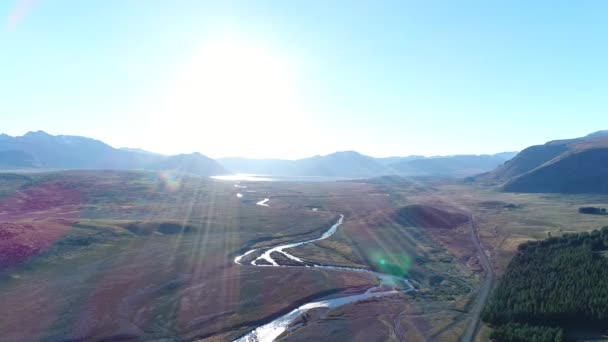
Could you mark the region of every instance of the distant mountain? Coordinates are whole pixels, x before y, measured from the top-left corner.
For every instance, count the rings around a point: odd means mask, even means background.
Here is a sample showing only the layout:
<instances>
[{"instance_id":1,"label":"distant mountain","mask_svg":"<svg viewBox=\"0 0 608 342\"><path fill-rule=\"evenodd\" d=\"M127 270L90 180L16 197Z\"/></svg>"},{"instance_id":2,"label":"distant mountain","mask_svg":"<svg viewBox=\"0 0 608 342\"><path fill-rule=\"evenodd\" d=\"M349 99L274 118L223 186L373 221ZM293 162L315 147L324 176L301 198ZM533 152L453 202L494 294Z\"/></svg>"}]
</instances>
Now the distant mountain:
<instances>
[{"instance_id":1,"label":"distant mountain","mask_svg":"<svg viewBox=\"0 0 608 342\"><path fill-rule=\"evenodd\" d=\"M588 139L607 138L608 138L608 130L602 130L590 134L585 137Z\"/></svg>"},{"instance_id":2,"label":"distant mountain","mask_svg":"<svg viewBox=\"0 0 608 342\"><path fill-rule=\"evenodd\" d=\"M376 158L377 161L386 166L397 163L398 162L402 162L412 160L422 159L426 158L426 157L419 155L410 155L412 156L400 157L396 156L392 157L388 157Z\"/></svg>"},{"instance_id":3,"label":"distant mountain","mask_svg":"<svg viewBox=\"0 0 608 342\"><path fill-rule=\"evenodd\" d=\"M0 151L0 169L22 169L37 168L38 164L33 156L25 152L18 150L6 150L4 151Z\"/></svg>"},{"instance_id":4,"label":"distant mountain","mask_svg":"<svg viewBox=\"0 0 608 342\"><path fill-rule=\"evenodd\" d=\"M387 174L388 168L372 157L366 156L354 151L342 151L323 156L316 156L309 158L298 160L298 167L303 171L303 175L327 176L336 177L367 177L375 175Z\"/></svg>"},{"instance_id":5,"label":"distant mountain","mask_svg":"<svg viewBox=\"0 0 608 342\"><path fill-rule=\"evenodd\" d=\"M248 173L281 176L312 176L335 177L367 177L386 173L389 169L374 158L352 151L342 151L323 156L317 156L295 160L269 159L225 158L217 159L221 164L231 171L239 173Z\"/></svg>"},{"instance_id":6,"label":"distant mountain","mask_svg":"<svg viewBox=\"0 0 608 342\"><path fill-rule=\"evenodd\" d=\"M225 174L232 172L270 175L275 176L311 176L345 178L366 178L387 175L420 176L462 177L490 170L512 157L515 153L502 153L494 155L464 155L433 157L418 156L375 158L353 151L344 151L295 160L231 158L221 158L218 162L199 153L185 154L167 156L139 149L127 148L116 149L101 141L79 136L60 135L54 136L41 131L27 133L23 136L13 137L4 134L0 134L0 169L26 169L30 168L57 169L173 170L207 176Z\"/></svg>"},{"instance_id":7,"label":"distant mountain","mask_svg":"<svg viewBox=\"0 0 608 342\"><path fill-rule=\"evenodd\" d=\"M491 170L514 156L517 152L509 152L492 155L463 155L436 157L412 156L400 157L375 158L352 151L344 151L322 156L317 156L296 160L265 159L229 158L217 159L221 164L233 172L282 176L316 176L353 178L362 177L372 177L384 175L427 176L463 177Z\"/></svg>"},{"instance_id":8,"label":"distant mountain","mask_svg":"<svg viewBox=\"0 0 608 342\"><path fill-rule=\"evenodd\" d=\"M180 172L190 173L200 175L217 175L228 174L227 170L214 160L201 154L196 152L191 154L183 154L159 158L159 162L151 163L147 166L148 169L161 170L172 170Z\"/></svg>"},{"instance_id":9,"label":"distant mountain","mask_svg":"<svg viewBox=\"0 0 608 342\"><path fill-rule=\"evenodd\" d=\"M472 179L483 183L500 185L505 191L516 192L544 192L567 193L608 193L608 130L593 133L581 138L551 141L543 145L532 146L522 151L510 161L490 172L478 176Z\"/></svg>"},{"instance_id":10,"label":"distant mountain","mask_svg":"<svg viewBox=\"0 0 608 342\"><path fill-rule=\"evenodd\" d=\"M245 174L274 175L280 175L284 176L297 174L296 162L292 160L274 159L252 159L241 157L228 157L226 158L219 158L217 161L227 169L233 172Z\"/></svg>"},{"instance_id":11,"label":"distant mountain","mask_svg":"<svg viewBox=\"0 0 608 342\"><path fill-rule=\"evenodd\" d=\"M60 135L54 136L41 131L27 133L22 136L12 137L5 134L0 136L0 168L5 169L14 168L19 164L19 168L27 168L38 167L48 169L140 169L159 170L164 169L187 170L197 170L194 173L204 176L229 173L216 162L200 154L194 154L187 158L179 156L167 156L124 149L116 149L98 140L78 136Z\"/></svg>"},{"instance_id":12,"label":"distant mountain","mask_svg":"<svg viewBox=\"0 0 608 342\"><path fill-rule=\"evenodd\" d=\"M434 176L463 177L477 174L491 170L500 165L514 156L517 152L504 152L492 155L459 155L409 159L405 158L390 165L389 166L399 174L414 176Z\"/></svg>"},{"instance_id":13,"label":"distant mountain","mask_svg":"<svg viewBox=\"0 0 608 342\"><path fill-rule=\"evenodd\" d=\"M519 152L512 151L510 152L502 152L491 155L492 156L503 159L506 161L511 159L516 156Z\"/></svg>"},{"instance_id":14,"label":"distant mountain","mask_svg":"<svg viewBox=\"0 0 608 342\"><path fill-rule=\"evenodd\" d=\"M162 156L162 154L157 153L148 151L143 149L137 148L135 148L121 147L120 150L138 153L149 155Z\"/></svg>"}]
</instances>

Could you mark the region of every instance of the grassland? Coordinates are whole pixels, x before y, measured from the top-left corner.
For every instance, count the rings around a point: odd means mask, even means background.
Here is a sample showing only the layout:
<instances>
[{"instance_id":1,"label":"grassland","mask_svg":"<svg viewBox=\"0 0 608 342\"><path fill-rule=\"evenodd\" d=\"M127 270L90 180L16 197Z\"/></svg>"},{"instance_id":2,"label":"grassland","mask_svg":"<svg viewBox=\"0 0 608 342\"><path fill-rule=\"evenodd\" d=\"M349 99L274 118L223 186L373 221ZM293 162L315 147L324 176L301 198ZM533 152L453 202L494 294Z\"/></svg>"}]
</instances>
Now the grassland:
<instances>
[{"instance_id":1,"label":"grassland","mask_svg":"<svg viewBox=\"0 0 608 342\"><path fill-rule=\"evenodd\" d=\"M396 305L388 299L379 299L366 303L357 303L338 309L333 315L345 310L347 328L337 329L334 322L340 320L332 316L294 332L288 340L304 340L331 333L345 338L362 332L356 326L375 326L385 339L416 341L433 340L455 341L461 336L470 319L467 314L481 282L482 270L472 239L469 225L461 225L451 229L420 228L400 225L391 214L392 210L410 205L427 205L469 213L475 222L484 251L488 254L499 281L520 243L571 232L590 231L608 224L607 217L578 214L578 208L582 206L606 206L608 196L504 193L457 181L439 180L416 181L396 178L382 181L371 181L375 189L385 194L386 206L358 220L351 220L331 239L301 248L295 254L303 258L326 260L348 266L368 267L372 269L383 270L378 261L392 259L390 263L397 263L400 256L407 255L410 261L407 273L421 290L412 298L405 298ZM489 341L490 328L482 326L477 340ZM354 320L360 324L348 325Z\"/></svg>"},{"instance_id":2,"label":"grassland","mask_svg":"<svg viewBox=\"0 0 608 342\"><path fill-rule=\"evenodd\" d=\"M409 193L398 190L392 195L399 201L451 206L469 212L474 218L483 249L490 259L499 281L520 244L532 240L542 239L553 236L560 236L566 233L592 231L608 224L607 217L579 214L578 208L584 206L596 206L601 207L608 203L608 196L602 195L542 194L504 193L492 189L454 181L436 181L428 184L428 192ZM434 235L435 241L440 241L449 250L458 255L466 255L466 251L457 237L448 234L442 236ZM491 330L483 325L476 340L488 341ZM470 261L475 262L476 257L472 255Z\"/></svg>"},{"instance_id":3,"label":"grassland","mask_svg":"<svg viewBox=\"0 0 608 342\"><path fill-rule=\"evenodd\" d=\"M582 215L577 212L579 206L607 207L607 196L523 194L502 193L455 181L388 179L370 181L314 183L248 182L241 189L233 183L188 176L140 172L81 171L32 174L0 174L0 316L0 329L7 340L115 339L231 340L304 302L371 286L377 281L365 274L296 268L245 267L234 264L233 257L249 249L317 237L342 213L347 219L332 238L290 250L296 256L324 264L361 267L410 277L418 290L415 294L376 298L305 318L305 323L282 338L286 340L308 340L330 335L333 340L423 340L456 341L470 323L468 314L483 274L468 223L439 228L401 221L396 213L405 206L420 205L473 215L481 239L499 278L520 242L570 232L591 230L608 224L604 216ZM262 198L270 198L269 207L255 205ZM479 340L487 339L488 327L482 327Z\"/></svg>"},{"instance_id":4,"label":"grassland","mask_svg":"<svg viewBox=\"0 0 608 342\"><path fill-rule=\"evenodd\" d=\"M1 242L6 246L19 246L18 254L2 249L3 266L0 274L1 330L7 340L116 339L148 339L191 340L208 337L233 338L301 302L375 283L369 276L350 273L335 274L320 270L281 270L239 267L232 262L235 255L245 249L295 239L315 237L332 224L336 214L276 202L277 208L256 206L254 202L237 198L234 184L193 177L170 176L133 172L91 172L28 174L22 184L16 188L11 177L0 185L5 191L0 201ZM286 187L277 195L306 197L307 187ZM297 288L281 285L297 283Z\"/></svg>"}]
</instances>

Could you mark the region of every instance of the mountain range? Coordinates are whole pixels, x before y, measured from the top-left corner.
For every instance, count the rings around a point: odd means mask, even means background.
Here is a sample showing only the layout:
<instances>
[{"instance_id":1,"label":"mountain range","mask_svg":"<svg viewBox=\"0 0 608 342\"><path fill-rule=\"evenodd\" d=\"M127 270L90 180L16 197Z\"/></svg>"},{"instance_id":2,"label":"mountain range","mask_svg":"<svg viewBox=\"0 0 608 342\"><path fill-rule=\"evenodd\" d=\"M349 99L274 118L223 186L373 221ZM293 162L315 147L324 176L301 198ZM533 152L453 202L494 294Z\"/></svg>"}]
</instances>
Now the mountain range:
<instances>
[{"instance_id":1,"label":"mountain range","mask_svg":"<svg viewBox=\"0 0 608 342\"><path fill-rule=\"evenodd\" d=\"M115 169L172 170L192 173L205 176L239 173L260 174L275 176L314 176L344 178L362 178L393 174L412 176L430 176L463 177L491 170L516 154L511 152L492 155L464 155L433 157L416 156L377 158L364 155L354 151L342 151L323 156L316 156L295 160L270 159L226 158L214 160L199 153L168 156L134 148L115 148L98 140L79 136L63 135L50 135L40 130L15 137L4 134L0 135L0 169Z\"/></svg>"},{"instance_id":2,"label":"mountain range","mask_svg":"<svg viewBox=\"0 0 608 342\"><path fill-rule=\"evenodd\" d=\"M282 176L289 176L293 175L302 176L347 177L370 177L383 175L396 174L407 176L429 176L462 177L468 176L491 170L514 156L517 152L508 152L491 155L461 155L430 157L418 156L376 158L364 155L354 151L342 151L323 156L317 156L295 160L234 158L221 158L217 161L233 172Z\"/></svg>"},{"instance_id":3,"label":"mountain range","mask_svg":"<svg viewBox=\"0 0 608 342\"><path fill-rule=\"evenodd\" d=\"M608 130L596 132L580 138L550 141L542 145L531 146L518 153L507 152L490 155L459 155L430 157L418 156L376 158L353 151L345 151L295 160L272 159L224 158L215 160L197 152L189 154L164 155L133 148L115 148L98 140L79 136L61 135L51 135L42 131L30 132L22 136L13 137L5 134L0 134L0 169L9 170L105 169L128 170L149 170L153 171L170 170L206 176L244 173L274 176L313 176L343 178L365 178L389 175L414 176L468 177L467 180L485 185L496 186L507 192L588 193L608 193Z\"/></svg>"},{"instance_id":4,"label":"mountain range","mask_svg":"<svg viewBox=\"0 0 608 342\"><path fill-rule=\"evenodd\" d=\"M214 160L199 153L185 154L166 156L136 149L116 149L98 140L79 136L61 135L54 136L41 131L29 132L22 136L13 137L5 134L0 135L0 168L5 169L113 169L172 170L197 174L206 176L228 174L227 170Z\"/></svg>"},{"instance_id":5,"label":"mountain range","mask_svg":"<svg viewBox=\"0 0 608 342\"><path fill-rule=\"evenodd\" d=\"M504 191L513 192L577 193L608 193L608 130L596 132L580 138L550 141L542 145L531 146L523 150L512 159L492 171L470 178L470 180L486 184L500 186Z\"/></svg>"}]
</instances>

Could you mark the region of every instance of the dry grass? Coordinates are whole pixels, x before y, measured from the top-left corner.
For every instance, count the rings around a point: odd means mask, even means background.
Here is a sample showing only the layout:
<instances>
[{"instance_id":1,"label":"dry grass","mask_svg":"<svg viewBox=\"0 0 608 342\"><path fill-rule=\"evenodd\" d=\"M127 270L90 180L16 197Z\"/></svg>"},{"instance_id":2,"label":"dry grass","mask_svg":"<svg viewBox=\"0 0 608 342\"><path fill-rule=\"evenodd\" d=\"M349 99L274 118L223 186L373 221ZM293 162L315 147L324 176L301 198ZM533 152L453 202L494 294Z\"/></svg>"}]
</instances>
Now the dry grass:
<instances>
[{"instance_id":1,"label":"dry grass","mask_svg":"<svg viewBox=\"0 0 608 342\"><path fill-rule=\"evenodd\" d=\"M471 213L475 216L482 241L485 247L490 250L498 275L502 273L520 243L530 240L547 238L549 236L557 236L570 232L588 231L608 225L608 217L578 214L578 208L582 206L596 206L605 207L608 203L608 196L602 195L525 194L519 193L505 193L463 184L445 183L434 186L434 190L408 197L409 201L424 203L442 203L463 209ZM511 209L499 206L488 206L488 202L497 202L516 205L517 209Z\"/></svg>"},{"instance_id":2,"label":"dry grass","mask_svg":"<svg viewBox=\"0 0 608 342\"><path fill-rule=\"evenodd\" d=\"M341 197L352 196L358 186L344 185L344 195L334 186L331 198L323 186L309 186L302 184L251 184L250 189L256 191L239 200L232 183L217 182L195 177L178 178L179 187L164 188L163 179L148 173L93 172L34 174L25 188L0 184L5 191L0 199L0 220L16 225L31 224L33 234L11 234L9 244L41 241L27 258L20 259L18 264L0 271L1 330L5 339L29 340L93 339L138 337L142 339L175 338L190 340L201 337L221 336L231 339L302 303L333 293L372 286L376 282L370 275L320 270L284 269L245 267L234 264L233 259L238 253L249 248L315 237L335 222L336 214L330 210ZM263 191L277 195L268 208L255 205ZM55 229L50 222L61 222L60 229ZM43 200L36 199L40 194L51 194ZM313 205L324 209L316 212L310 209ZM69 193L71 197L60 197L61 193Z\"/></svg>"},{"instance_id":3,"label":"dry grass","mask_svg":"<svg viewBox=\"0 0 608 342\"><path fill-rule=\"evenodd\" d=\"M404 227L394 221L393 211L410 204L427 204L474 214L483 244L489 250L498 275L502 273L520 242L576 231L588 231L608 224L608 217L578 214L578 206L608 207L608 196L503 193L454 182L408 183L375 185L361 182L317 183L247 183L248 189L234 188L232 183L215 182L194 177L178 178L179 187L167 187L163 179L149 173L80 172L44 174L22 178L0 177L0 221L47 230L44 234L24 235L23 241L36 242L36 237L48 237L37 251L17 266L0 271L0 315L4 316L0 329L10 339L106 338L121 334L143 338L231 339L310 298L376 283L371 277L348 272L242 267L232 263L235 255L248 249L319 236L343 212L347 222L328 240L294 249L293 254L323 263L383 270L385 264L413 279L421 289L416 295L391 297L347 305L310 321L286 339L297 340L331 335L349 340L455 340L467 325L464 314L480 278L468 225L447 229ZM269 208L254 205L259 199L270 197ZM69 194L36 199L43 194ZM480 336L487 339L487 329L482 329ZM244 192L244 198L236 198L236 192Z\"/></svg>"}]
</instances>

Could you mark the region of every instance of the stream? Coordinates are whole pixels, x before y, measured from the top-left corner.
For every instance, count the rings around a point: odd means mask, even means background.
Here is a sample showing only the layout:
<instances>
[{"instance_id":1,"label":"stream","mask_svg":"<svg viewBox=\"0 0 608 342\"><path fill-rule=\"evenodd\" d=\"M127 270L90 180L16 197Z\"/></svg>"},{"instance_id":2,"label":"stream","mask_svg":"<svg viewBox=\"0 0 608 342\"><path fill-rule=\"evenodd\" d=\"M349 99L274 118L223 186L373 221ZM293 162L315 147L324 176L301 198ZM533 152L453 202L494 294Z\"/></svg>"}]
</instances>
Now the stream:
<instances>
[{"instance_id":1,"label":"stream","mask_svg":"<svg viewBox=\"0 0 608 342\"><path fill-rule=\"evenodd\" d=\"M287 330L294 321L309 310L316 308L325 308L332 309L347 304L371 298L414 291L414 288L407 279L387 274L380 273L360 268L322 265L306 263L305 265L303 260L284 251L288 249L326 239L333 235L344 221L344 215L340 215L339 220L318 238L271 247L260 248L265 250L262 254L249 263L242 263L243 258L259 250L254 248L235 258L234 262L239 265L247 265L259 267L300 267L326 269L372 274L380 281L380 285L369 288L363 293L334 298L325 299L304 304L264 325L260 326L237 340L235 342L272 342ZM294 262L303 264L300 266L290 266L280 265L271 257L272 253L279 253ZM390 288L390 290L380 290L381 287ZM258 205L264 205L268 199L264 199L263 203Z\"/></svg>"},{"instance_id":2,"label":"stream","mask_svg":"<svg viewBox=\"0 0 608 342\"><path fill-rule=\"evenodd\" d=\"M265 206L270 206L266 203L271 199L267 198L264 198L264 199L256 203L256 205Z\"/></svg>"}]
</instances>

